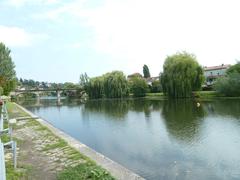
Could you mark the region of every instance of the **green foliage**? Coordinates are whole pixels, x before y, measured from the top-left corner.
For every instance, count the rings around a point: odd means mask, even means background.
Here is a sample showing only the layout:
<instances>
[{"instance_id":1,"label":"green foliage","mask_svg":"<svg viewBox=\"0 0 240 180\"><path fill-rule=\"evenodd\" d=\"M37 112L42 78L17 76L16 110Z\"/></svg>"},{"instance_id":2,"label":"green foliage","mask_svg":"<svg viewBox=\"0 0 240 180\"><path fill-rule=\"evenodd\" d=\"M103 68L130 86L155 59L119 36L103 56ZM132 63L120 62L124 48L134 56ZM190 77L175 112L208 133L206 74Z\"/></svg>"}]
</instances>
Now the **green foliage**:
<instances>
[{"instance_id":1,"label":"green foliage","mask_svg":"<svg viewBox=\"0 0 240 180\"><path fill-rule=\"evenodd\" d=\"M229 96L231 97L236 96L240 96L240 62L238 62L238 63L232 66L227 70L226 75L227 76L218 79L214 86L215 90L220 93L224 94L225 96Z\"/></svg>"},{"instance_id":2,"label":"green foliage","mask_svg":"<svg viewBox=\"0 0 240 180\"><path fill-rule=\"evenodd\" d=\"M73 88L74 89L79 87L80 86L71 82L65 82L63 85L64 90L65 89L69 89Z\"/></svg>"},{"instance_id":3,"label":"green foliage","mask_svg":"<svg viewBox=\"0 0 240 180\"><path fill-rule=\"evenodd\" d=\"M192 91L200 89L203 82L204 81L203 70L199 64L198 63L195 56L194 55L184 52L182 53L178 53L168 57L165 61L163 68L163 72L161 75L161 83L163 88L163 92L169 96L170 97L175 98L186 97L190 97L192 93Z\"/></svg>"},{"instance_id":4,"label":"green foliage","mask_svg":"<svg viewBox=\"0 0 240 180\"><path fill-rule=\"evenodd\" d=\"M104 94L104 81L103 77L94 77L96 78L91 78L89 81L88 85L86 86L85 87L90 98L96 99L99 98L103 98Z\"/></svg>"},{"instance_id":5,"label":"green foliage","mask_svg":"<svg viewBox=\"0 0 240 180\"><path fill-rule=\"evenodd\" d=\"M128 84L125 75L124 76L123 72L117 71L113 71L113 72L105 74L103 76L92 78L86 83L84 87L86 90L90 98L101 98L105 97L110 98L120 98L128 96L129 92Z\"/></svg>"},{"instance_id":6,"label":"green foliage","mask_svg":"<svg viewBox=\"0 0 240 180\"><path fill-rule=\"evenodd\" d=\"M151 89L151 93L155 93L162 92L162 86L160 81L158 79L156 82L155 80L152 84Z\"/></svg>"},{"instance_id":7,"label":"green foliage","mask_svg":"<svg viewBox=\"0 0 240 180\"><path fill-rule=\"evenodd\" d=\"M98 166L93 163L86 163L82 164L77 165L79 166L69 168L60 173L57 178L59 180L67 180L65 179L72 180L85 180L89 179L96 180L114 180L114 178L105 170Z\"/></svg>"},{"instance_id":8,"label":"green foliage","mask_svg":"<svg viewBox=\"0 0 240 180\"><path fill-rule=\"evenodd\" d=\"M145 65L144 64L143 69L144 78L148 78L151 77L149 69L147 65Z\"/></svg>"},{"instance_id":9,"label":"green foliage","mask_svg":"<svg viewBox=\"0 0 240 180\"><path fill-rule=\"evenodd\" d=\"M79 83L82 88L87 87L88 84L90 79L89 78L87 74L85 73L80 75L80 79ZM86 89L85 88L85 90L86 90Z\"/></svg>"},{"instance_id":10,"label":"green foliage","mask_svg":"<svg viewBox=\"0 0 240 180\"><path fill-rule=\"evenodd\" d=\"M219 77L216 83L215 83L214 87L216 91L225 95L226 96L240 96L240 73L238 73L235 71L231 72L233 73L228 73L227 76L220 78Z\"/></svg>"},{"instance_id":11,"label":"green foliage","mask_svg":"<svg viewBox=\"0 0 240 180\"><path fill-rule=\"evenodd\" d=\"M128 96L129 92L128 83L126 78L123 72L119 71L113 71L113 72L105 74L104 77L104 93L107 98L122 98Z\"/></svg>"},{"instance_id":12,"label":"green foliage","mask_svg":"<svg viewBox=\"0 0 240 180\"><path fill-rule=\"evenodd\" d=\"M145 80L141 78L132 78L130 84L131 91L135 97L144 97L148 91L148 86Z\"/></svg>"},{"instance_id":13,"label":"green foliage","mask_svg":"<svg viewBox=\"0 0 240 180\"><path fill-rule=\"evenodd\" d=\"M128 75L128 80L129 80L136 77L140 78L144 77L139 73L133 73L135 74Z\"/></svg>"},{"instance_id":14,"label":"green foliage","mask_svg":"<svg viewBox=\"0 0 240 180\"><path fill-rule=\"evenodd\" d=\"M11 51L2 43L0 43L0 85L3 89L3 93L4 95L8 95L10 91L14 89L16 85L16 74L15 69L14 71L15 66L11 58L10 53Z\"/></svg>"},{"instance_id":15,"label":"green foliage","mask_svg":"<svg viewBox=\"0 0 240 180\"><path fill-rule=\"evenodd\" d=\"M3 91L4 92L2 87L0 85L0 95L3 95Z\"/></svg>"},{"instance_id":16,"label":"green foliage","mask_svg":"<svg viewBox=\"0 0 240 180\"><path fill-rule=\"evenodd\" d=\"M232 66L228 69L226 73L227 75L233 73L240 73L240 62L238 62L238 63Z\"/></svg>"},{"instance_id":17,"label":"green foliage","mask_svg":"<svg viewBox=\"0 0 240 180\"><path fill-rule=\"evenodd\" d=\"M3 85L3 93L4 95L8 95L16 86L17 82L16 78L12 78L14 79L5 82L5 85Z\"/></svg>"},{"instance_id":18,"label":"green foliage","mask_svg":"<svg viewBox=\"0 0 240 180\"><path fill-rule=\"evenodd\" d=\"M16 171L16 168L15 170L11 162L6 162L6 175L7 175L6 179L9 180L14 180L25 179L23 178L26 174L26 172L22 171ZM23 169L27 168L25 167L23 168L21 169Z\"/></svg>"}]
</instances>

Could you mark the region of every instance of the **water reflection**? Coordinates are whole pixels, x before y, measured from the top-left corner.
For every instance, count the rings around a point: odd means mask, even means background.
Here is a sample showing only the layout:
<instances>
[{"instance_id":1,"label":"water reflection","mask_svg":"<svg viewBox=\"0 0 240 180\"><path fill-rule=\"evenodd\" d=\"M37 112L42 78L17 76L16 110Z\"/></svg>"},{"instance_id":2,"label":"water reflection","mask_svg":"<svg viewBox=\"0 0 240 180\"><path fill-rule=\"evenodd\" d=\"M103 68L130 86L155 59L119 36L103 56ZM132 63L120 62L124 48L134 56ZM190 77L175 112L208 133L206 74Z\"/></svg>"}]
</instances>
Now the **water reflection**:
<instances>
[{"instance_id":1,"label":"water reflection","mask_svg":"<svg viewBox=\"0 0 240 180\"><path fill-rule=\"evenodd\" d=\"M240 117L240 99L238 100L237 98L236 100L226 99L227 100L210 101L208 101L204 102L205 106L204 107L205 111L206 111L211 115L225 116L229 116L233 118L239 119Z\"/></svg>"},{"instance_id":2,"label":"water reflection","mask_svg":"<svg viewBox=\"0 0 240 180\"><path fill-rule=\"evenodd\" d=\"M118 119L120 119L124 117L128 112L130 104L131 104L130 101L126 100L125 101L121 100L94 100L92 101L88 101L85 105L85 110L88 111L92 112L103 113L109 116L114 117Z\"/></svg>"},{"instance_id":3,"label":"water reflection","mask_svg":"<svg viewBox=\"0 0 240 180\"><path fill-rule=\"evenodd\" d=\"M199 135L199 127L203 118L205 114L203 106L197 107L196 102L192 100L173 100L171 101L164 101L163 107L162 110L162 116L164 117L166 126L170 135L180 140L190 143L196 140Z\"/></svg>"}]
</instances>

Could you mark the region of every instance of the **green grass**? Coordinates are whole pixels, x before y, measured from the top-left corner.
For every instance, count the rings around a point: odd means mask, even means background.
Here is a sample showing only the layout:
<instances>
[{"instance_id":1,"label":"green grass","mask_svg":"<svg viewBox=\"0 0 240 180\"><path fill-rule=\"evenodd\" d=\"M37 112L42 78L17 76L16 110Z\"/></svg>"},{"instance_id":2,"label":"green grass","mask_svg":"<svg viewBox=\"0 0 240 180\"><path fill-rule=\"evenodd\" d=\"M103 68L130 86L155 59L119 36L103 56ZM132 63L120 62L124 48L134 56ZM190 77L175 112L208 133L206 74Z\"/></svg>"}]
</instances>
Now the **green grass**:
<instances>
[{"instance_id":1,"label":"green grass","mask_svg":"<svg viewBox=\"0 0 240 180\"><path fill-rule=\"evenodd\" d=\"M152 96L157 97L163 97L165 95L162 93L146 93L146 97L154 97Z\"/></svg>"},{"instance_id":2,"label":"green grass","mask_svg":"<svg viewBox=\"0 0 240 180\"><path fill-rule=\"evenodd\" d=\"M29 118L29 114L23 111L13 103L9 102L8 101L6 105L8 112L10 120L12 118L23 117L28 116Z\"/></svg>"},{"instance_id":3,"label":"green grass","mask_svg":"<svg viewBox=\"0 0 240 180\"><path fill-rule=\"evenodd\" d=\"M204 99L211 99L215 98L228 99L240 99L240 97L227 97L222 94L219 93L215 91L196 91L194 92L193 93L195 98ZM164 99L166 98L163 93L147 93L145 98L150 99Z\"/></svg>"},{"instance_id":4,"label":"green grass","mask_svg":"<svg viewBox=\"0 0 240 180\"><path fill-rule=\"evenodd\" d=\"M8 134L3 134L2 136L1 134L1 139L2 143L6 143L10 141L11 140Z\"/></svg>"},{"instance_id":5,"label":"green grass","mask_svg":"<svg viewBox=\"0 0 240 180\"><path fill-rule=\"evenodd\" d=\"M63 141L65 140L59 139L59 142L52 144L47 145L41 150L44 151L49 151L49 150L63 147L67 146L67 142Z\"/></svg>"},{"instance_id":6,"label":"green grass","mask_svg":"<svg viewBox=\"0 0 240 180\"><path fill-rule=\"evenodd\" d=\"M10 180L28 179L28 175L32 173L32 166L28 165L23 165L19 166L18 164L18 170L14 169L12 162L6 162L6 174L7 178L5 179Z\"/></svg>"},{"instance_id":7,"label":"green grass","mask_svg":"<svg viewBox=\"0 0 240 180\"><path fill-rule=\"evenodd\" d=\"M22 177L24 176L24 172L18 171L15 170L11 162L6 162L6 170L7 180L18 180Z\"/></svg>"},{"instance_id":8,"label":"green grass","mask_svg":"<svg viewBox=\"0 0 240 180\"><path fill-rule=\"evenodd\" d=\"M198 98L211 98L222 97L224 96L220 94L215 91L196 91L194 92L193 92L195 97Z\"/></svg>"},{"instance_id":9,"label":"green grass","mask_svg":"<svg viewBox=\"0 0 240 180\"><path fill-rule=\"evenodd\" d=\"M93 163L84 163L72 168L68 168L62 172L58 174L58 175L57 179L60 180L91 180L114 180L114 178L106 171Z\"/></svg>"}]
</instances>

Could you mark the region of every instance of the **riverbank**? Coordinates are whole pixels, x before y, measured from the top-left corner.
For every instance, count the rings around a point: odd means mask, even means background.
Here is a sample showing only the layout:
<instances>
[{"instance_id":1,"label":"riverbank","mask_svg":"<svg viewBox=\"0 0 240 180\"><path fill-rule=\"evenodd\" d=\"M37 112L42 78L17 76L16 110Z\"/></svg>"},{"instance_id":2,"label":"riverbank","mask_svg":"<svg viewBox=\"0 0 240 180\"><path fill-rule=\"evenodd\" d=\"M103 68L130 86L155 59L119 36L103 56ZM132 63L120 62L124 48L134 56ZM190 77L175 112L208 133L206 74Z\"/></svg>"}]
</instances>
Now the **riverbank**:
<instances>
[{"instance_id":1,"label":"riverbank","mask_svg":"<svg viewBox=\"0 0 240 180\"><path fill-rule=\"evenodd\" d=\"M240 99L240 97L228 97L215 91L197 91L193 92L193 97L197 99L203 100L212 99ZM145 97L145 98L150 99L167 99L167 97L162 93L147 93Z\"/></svg>"},{"instance_id":2,"label":"riverbank","mask_svg":"<svg viewBox=\"0 0 240 180\"><path fill-rule=\"evenodd\" d=\"M23 118L14 126L13 137L18 141L18 168L14 171L10 164L10 158L7 158L7 169L8 179L60 179L58 180L67 179L138 179L142 178L125 168L77 141L63 132L53 127L52 125L41 119L35 119L33 114L22 107L14 103L8 103L8 109L10 118Z\"/></svg>"}]
</instances>

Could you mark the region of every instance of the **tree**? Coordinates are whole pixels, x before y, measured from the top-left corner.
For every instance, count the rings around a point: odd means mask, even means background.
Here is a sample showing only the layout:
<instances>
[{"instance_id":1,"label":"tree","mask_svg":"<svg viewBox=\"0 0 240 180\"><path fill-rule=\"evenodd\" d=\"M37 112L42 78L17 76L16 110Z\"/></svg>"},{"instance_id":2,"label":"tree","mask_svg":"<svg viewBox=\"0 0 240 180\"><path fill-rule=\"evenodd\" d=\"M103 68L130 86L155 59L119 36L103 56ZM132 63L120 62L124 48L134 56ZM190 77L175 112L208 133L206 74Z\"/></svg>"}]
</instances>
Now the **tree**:
<instances>
[{"instance_id":1,"label":"tree","mask_svg":"<svg viewBox=\"0 0 240 180\"><path fill-rule=\"evenodd\" d=\"M120 98L125 97L129 95L129 91L128 84L126 77L121 71L112 71L114 72L107 73L101 76L93 78L91 78L86 82L85 87L86 87L85 90L91 99L92 98L104 98L102 97L111 98Z\"/></svg>"},{"instance_id":2,"label":"tree","mask_svg":"<svg viewBox=\"0 0 240 180\"><path fill-rule=\"evenodd\" d=\"M145 65L144 64L143 69L144 78L148 78L151 77L149 69L147 65Z\"/></svg>"},{"instance_id":3,"label":"tree","mask_svg":"<svg viewBox=\"0 0 240 180\"><path fill-rule=\"evenodd\" d=\"M94 77L96 78L91 78L89 81L87 90L86 90L89 97L93 99L103 98L104 96L104 84L103 77Z\"/></svg>"},{"instance_id":4,"label":"tree","mask_svg":"<svg viewBox=\"0 0 240 180\"><path fill-rule=\"evenodd\" d=\"M107 98L122 98L128 96L129 92L128 83L126 77L123 72L119 71L113 71L113 72L103 75L104 79L104 93Z\"/></svg>"},{"instance_id":5,"label":"tree","mask_svg":"<svg viewBox=\"0 0 240 180\"><path fill-rule=\"evenodd\" d=\"M10 49L6 47L3 43L0 43L0 86L2 87L4 96L5 95L8 95L12 89L13 90L15 87L17 82L16 78L16 74L15 69L14 71L15 66L11 58L10 53L11 53Z\"/></svg>"},{"instance_id":6,"label":"tree","mask_svg":"<svg viewBox=\"0 0 240 180\"><path fill-rule=\"evenodd\" d=\"M65 89L69 89L74 88L72 89L79 87L77 85L71 82L65 82L63 85L64 90Z\"/></svg>"},{"instance_id":7,"label":"tree","mask_svg":"<svg viewBox=\"0 0 240 180\"><path fill-rule=\"evenodd\" d=\"M238 71L234 71L228 74L224 77L220 78L218 78L214 86L214 89L218 92L224 94L226 96L240 96L240 73L236 72Z\"/></svg>"},{"instance_id":8,"label":"tree","mask_svg":"<svg viewBox=\"0 0 240 180\"><path fill-rule=\"evenodd\" d=\"M84 88L88 83L89 82L89 78L87 74L88 73L85 73L80 75L80 79L79 82L80 86Z\"/></svg>"},{"instance_id":9,"label":"tree","mask_svg":"<svg viewBox=\"0 0 240 180\"><path fill-rule=\"evenodd\" d=\"M132 78L130 84L131 92L133 93L134 97L144 97L146 94L148 90L148 86L145 80L141 78L135 77L136 78Z\"/></svg>"},{"instance_id":10,"label":"tree","mask_svg":"<svg viewBox=\"0 0 240 180\"><path fill-rule=\"evenodd\" d=\"M228 75L235 72L238 73L240 73L240 62L237 62L236 64L232 66L228 69L227 68L226 74Z\"/></svg>"},{"instance_id":11,"label":"tree","mask_svg":"<svg viewBox=\"0 0 240 180\"><path fill-rule=\"evenodd\" d=\"M199 65L194 55L184 52L182 53L178 53L167 57L164 63L163 69L163 73L161 75L161 83L163 88L163 92L169 96L169 97L176 98L185 97L189 97L192 95L192 91L199 90L204 80L203 71L202 67Z\"/></svg>"},{"instance_id":12,"label":"tree","mask_svg":"<svg viewBox=\"0 0 240 180\"><path fill-rule=\"evenodd\" d=\"M151 91L153 93L157 93L162 91L162 88L161 83L158 79L157 81L152 82Z\"/></svg>"}]
</instances>

